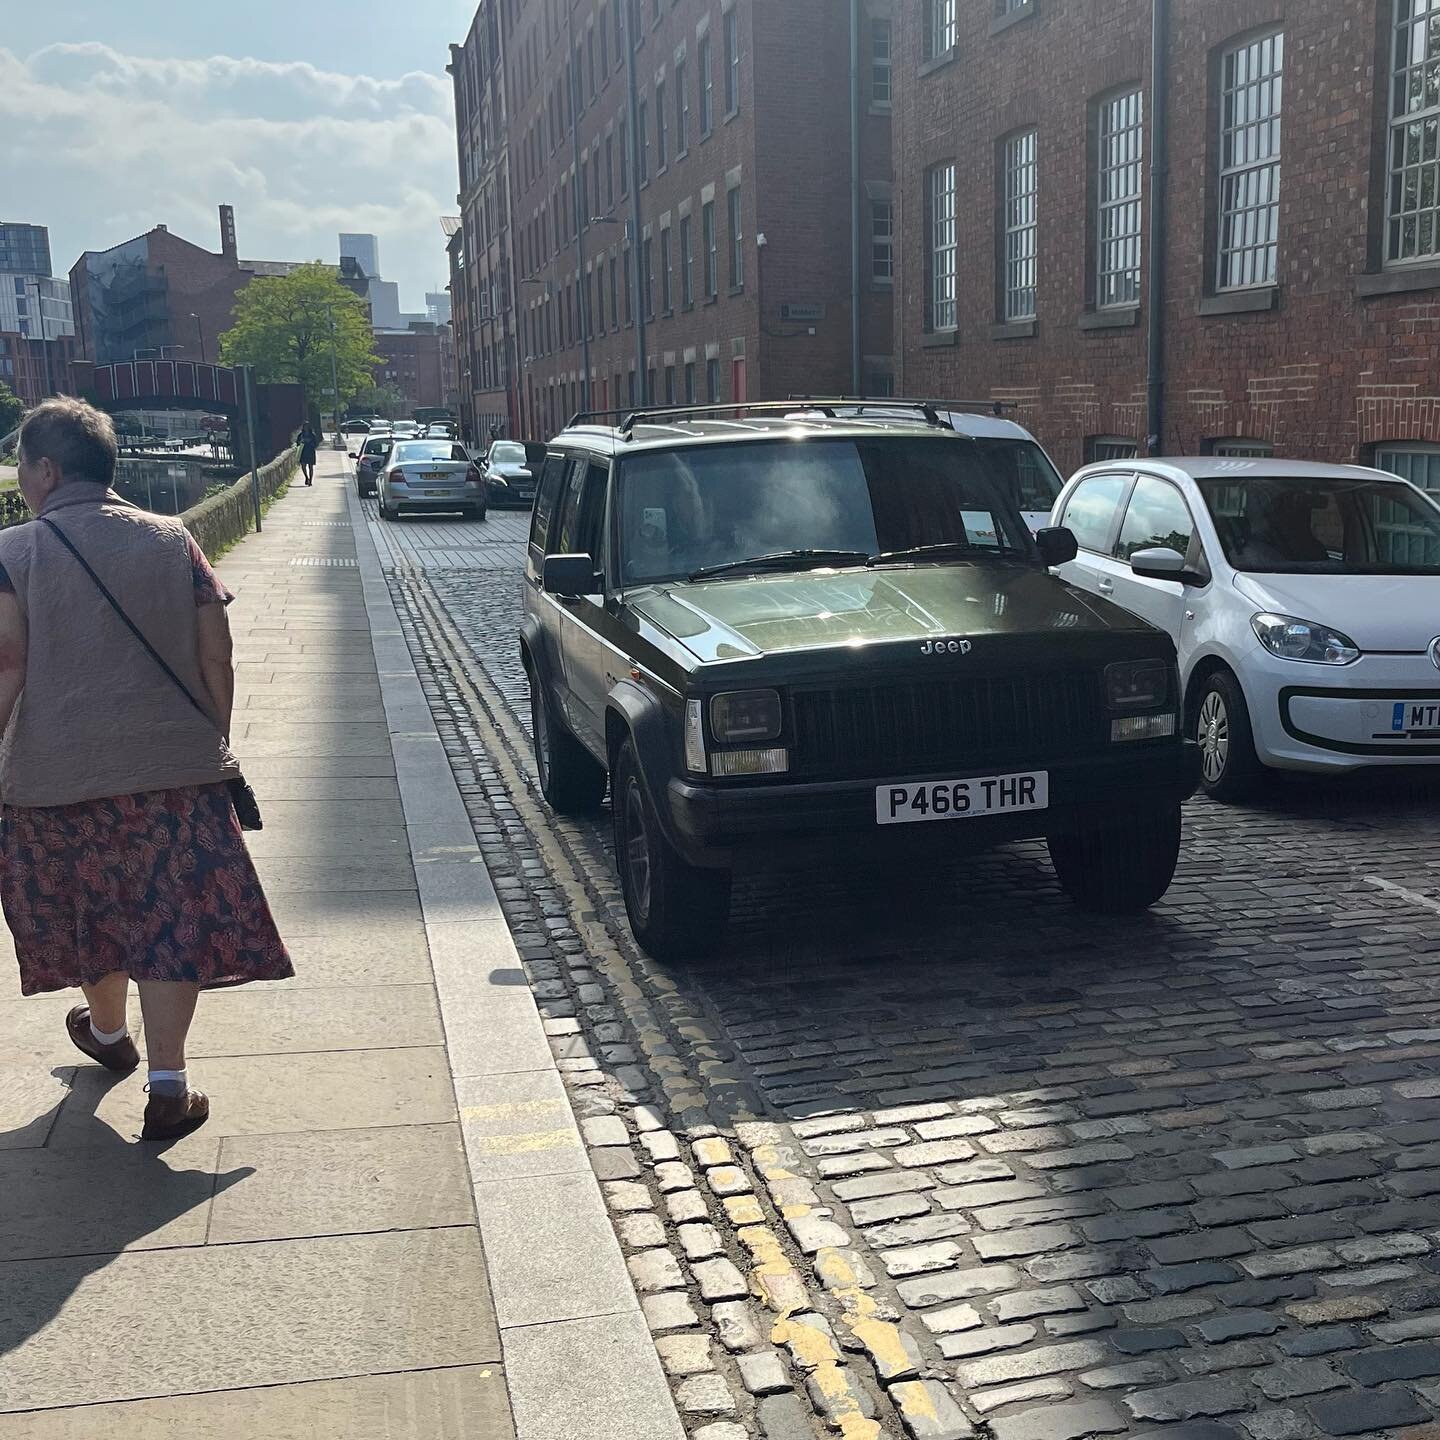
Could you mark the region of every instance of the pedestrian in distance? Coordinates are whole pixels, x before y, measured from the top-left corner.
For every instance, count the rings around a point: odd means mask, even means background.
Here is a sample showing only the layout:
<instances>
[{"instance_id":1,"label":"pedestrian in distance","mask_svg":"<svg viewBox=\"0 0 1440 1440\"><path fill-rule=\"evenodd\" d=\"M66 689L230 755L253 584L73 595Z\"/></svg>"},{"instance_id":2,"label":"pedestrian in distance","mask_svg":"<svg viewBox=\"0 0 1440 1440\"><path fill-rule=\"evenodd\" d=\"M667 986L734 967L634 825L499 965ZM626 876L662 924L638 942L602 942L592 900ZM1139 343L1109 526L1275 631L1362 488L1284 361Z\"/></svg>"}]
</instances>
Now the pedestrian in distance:
<instances>
[{"instance_id":1,"label":"pedestrian in distance","mask_svg":"<svg viewBox=\"0 0 1440 1440\"><path fill-rule=\"evenodd\" d=\"M314 474L317 458L318 436L307 420L296 437L300 450L299 463L305 478L305 486L313 485Z\"/></svg>"},{"instance_id":2,"label":"pedestrian in distance","mask_svg":"<svg viewBox=\"0 0 1440 1440\"><path fill-rule=\"evenodd\" d=\"M179 519L145 513L113 492L116 437L109 417L78 399L57 397L30 410L19 436L19 483L35 520L0 531L0 900L18 957L22 995L81 987L85 998L65 1019L69 1038L82 1053L113 1072L130 1073L141 1059L127 1026L128 984L138 985L149 1071L142 1139L160 1142L184 1135L208 1119L210 1101L187 1083L186 1038L201 989L291 976L292 968L246 848L232 797L240 771L228 743L235 681L226 605L233 599Z\"/></svg>"}]
</instances>

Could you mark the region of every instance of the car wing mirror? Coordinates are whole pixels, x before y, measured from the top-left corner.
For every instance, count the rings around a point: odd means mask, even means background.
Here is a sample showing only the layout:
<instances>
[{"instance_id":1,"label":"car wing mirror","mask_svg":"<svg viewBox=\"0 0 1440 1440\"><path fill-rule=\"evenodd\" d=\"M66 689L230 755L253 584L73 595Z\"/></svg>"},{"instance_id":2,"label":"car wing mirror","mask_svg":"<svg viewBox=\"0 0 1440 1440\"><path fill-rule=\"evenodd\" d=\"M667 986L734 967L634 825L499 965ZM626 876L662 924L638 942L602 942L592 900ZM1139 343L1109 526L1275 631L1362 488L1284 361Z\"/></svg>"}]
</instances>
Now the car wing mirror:
<instances>
[{"instance_id":1,"label":"car wing mirror","mask_svg":"<svg viewBox=\"0 0 1440 1440\"><path fill-rule=\"evenodd\" d=\"M542 574L543 589L548 593L561 599L572 599L603 592L602 578L597 574L594 561L589 554L548 555L544 562Z\"/></svg>"},{"instance_id":2,"label":"car wing mirror","mask_svg":"<svg viewBox=\"0 0 1440 1440\"><path fill-rule=\"evenodd\" d=\"M1058 566L1075 560L1078 554L1078 543L1073 533L1065 526L1042 528L1036 532L1035 539L1042 558L1047 566Z\"/></svg>"},{"instance_id":3,"label":"car wing mirror","mask_svg":"<svg viewBox=\"0 0 1440 1440\"><path fill-rule=\"evenodd\" d=\"M358 459L359 457L357 452L348 452L348 458L354 459Z\"/></svg>"},{"instance_id":4,"label":"car wing mirror","mask_svg":"<svg viewBox=\"0 0 1440 1440\"><path fill-rule=\"evenodd\" d=\"M1187 566L1185 556L1168 545L1137 550L1130 555L1129 562L1133 573L1141 578L1182 583L1191 578Z\"/></svg>"}]
</instances>

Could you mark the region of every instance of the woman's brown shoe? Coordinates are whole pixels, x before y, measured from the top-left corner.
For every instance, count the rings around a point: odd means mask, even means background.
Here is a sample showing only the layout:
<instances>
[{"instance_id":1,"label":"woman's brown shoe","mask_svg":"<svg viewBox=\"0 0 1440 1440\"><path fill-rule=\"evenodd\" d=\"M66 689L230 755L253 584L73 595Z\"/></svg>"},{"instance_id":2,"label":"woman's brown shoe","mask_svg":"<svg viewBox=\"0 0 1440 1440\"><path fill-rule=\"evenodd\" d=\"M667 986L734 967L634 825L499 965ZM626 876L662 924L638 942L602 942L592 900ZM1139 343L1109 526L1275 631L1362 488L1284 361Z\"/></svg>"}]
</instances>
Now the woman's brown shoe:
<instances>
[{"instance_id":1,"label":"woman's brown shoe","mask_svg":"<svg viewBox=\"0 0 1440 1440\"><path fill-rule=\"evenodd\" d=\"M147 1141L163 1141L177 1139L195 1130L205 1123L209 1116L209 1101L205 1093L189 1088L183 1095L159 1095L151 1092L146 1106L141 1139Z\"/></svg>"},{"instance_id":2,"label":"woman's brown shoe","mask_svg":"<svg viewBox=\"0 0 1440 1440\"><path fill-rule=\"evenodd\" d=\"M89 1007L82 1005L71 1009L66 1018L67 1031L75 1046L86 1055L109 1070L119 1073L129 1073L137 1067L140 1061L138 1049L129 1035L111 1044L103 1044L95 1039L91 1028Z\"/></svg>"}]
</instances>

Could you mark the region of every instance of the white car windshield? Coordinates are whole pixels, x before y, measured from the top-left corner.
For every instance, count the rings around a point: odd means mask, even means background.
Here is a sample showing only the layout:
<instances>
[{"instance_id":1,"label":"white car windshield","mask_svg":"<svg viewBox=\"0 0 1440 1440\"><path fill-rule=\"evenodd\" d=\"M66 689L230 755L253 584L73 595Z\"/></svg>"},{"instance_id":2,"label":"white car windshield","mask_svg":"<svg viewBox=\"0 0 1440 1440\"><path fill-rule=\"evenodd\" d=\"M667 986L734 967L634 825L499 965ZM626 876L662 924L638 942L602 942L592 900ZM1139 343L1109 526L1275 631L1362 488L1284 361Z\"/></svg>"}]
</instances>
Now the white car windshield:
<instances>
[{"instance_id":1,"label":"white car windshield","mask_svg":"<svg viewBox=\"0 0 1440 1440\"><path fill-rule=\"evenodd\" d=\"M742 574L749 563L809 555L818 561L833 554L839 564L863 564L869 558L924 562L1006 555L1030 560L1029 536L1013 506L970 445L956 444L953 437L784 441L687 448L638 454L623 463L620 482L623 574L627 585L670 579L719 568Z\"/></svg>"},{"instance_id":2,"label":"white car windshield","mask_svg":"<svg viewBox=\"0 0 1440 1440\"><path fill-rule=\"evenodd\" d=\"M1440 575L1440 507L1405 483L1368 477L1315 479L1265 476L1242 479L1215 478L1197 481L1213 520L1228 562L1237 570L1258 573Z\"/></svg>"}]
</instances>

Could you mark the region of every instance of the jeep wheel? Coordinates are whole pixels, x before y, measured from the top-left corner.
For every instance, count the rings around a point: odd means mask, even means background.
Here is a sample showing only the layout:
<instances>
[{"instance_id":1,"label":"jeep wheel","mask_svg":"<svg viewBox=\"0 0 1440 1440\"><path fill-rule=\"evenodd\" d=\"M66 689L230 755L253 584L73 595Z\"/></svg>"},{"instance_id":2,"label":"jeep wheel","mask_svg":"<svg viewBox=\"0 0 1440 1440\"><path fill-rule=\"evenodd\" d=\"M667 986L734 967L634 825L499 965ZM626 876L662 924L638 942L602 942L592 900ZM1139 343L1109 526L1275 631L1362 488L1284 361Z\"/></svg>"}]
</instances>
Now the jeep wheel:
<instances>
[{"instance_id":1,"label":"jeep wheel","mask_svg":"<svg viewBox=\"0 0 1440 1440\"><path fill-rule=\"evenodd\" d=\"M1068 836L1050 836L1048 843L1052 863L1062 887L1081 909L1101 914L1124 914L1146 909L1164 896L1171 884L1178 860L1182 819L1178 805L1137 813L1124 824Z\"/></svg>"},{"instance_id":2,"label":"jeep wheel","mask_svg":"<svg viewBox=\"0 0 1440 1440\"><path fill-rule=\"evenodd\" d=\"M649 955L664 961L681 963L714 950L728 923L731 881L730 872L690 866L664 837L642 781L631 741L623 742L616 765L613 802L617 861L626 908L636 941Z\"/></svg>"},{"instance_id":3,"label":"jeep wheel","mask_svg":"<svg viewBox=\"0 0 1440 1440\"><path fill-rule=\"evenodd\" d=\"M1249 798L1258 787L1263 770L1256 753L1247 704L1237 682L1227 671L1217 670L1206 679L1196 707L1193 732L1201 753L1202 766L1201 779L1205 793L1220 803L1236 803Z\"/></svg>"},{"instance_id":4,"label":"jeep wheel","mask_svg":"<svg viewBox=\"0 0 1440 1440\"><path fill-rule=\"evenodd\" d=\"M554 720L540 680L531 674L532 725L537 772L543 797L557 814L566 815L595 811L603 801L607 779L606 772L562 725Z\"/></svg>"}]
</instances>

